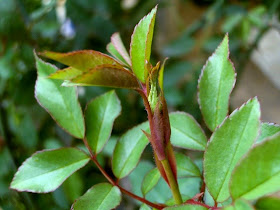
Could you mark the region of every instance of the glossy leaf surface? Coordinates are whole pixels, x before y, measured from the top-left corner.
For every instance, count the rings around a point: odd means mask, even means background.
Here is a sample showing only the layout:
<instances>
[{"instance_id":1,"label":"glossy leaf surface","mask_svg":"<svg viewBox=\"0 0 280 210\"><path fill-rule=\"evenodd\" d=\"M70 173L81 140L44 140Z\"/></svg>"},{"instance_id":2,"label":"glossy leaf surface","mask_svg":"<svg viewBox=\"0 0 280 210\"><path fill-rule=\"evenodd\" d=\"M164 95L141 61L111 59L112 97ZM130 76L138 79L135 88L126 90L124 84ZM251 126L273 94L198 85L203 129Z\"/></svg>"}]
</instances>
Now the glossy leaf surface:
<instances>
[{"instance_id":1,"label":"glossy leaf surface","mask_svg":"<svg viewBox=\"0 0 280 210\"><path fill-rule=\"evenodd\" d=\"M103 148L110 136L113 126L114 121L119 115L121 111L121 107L120 102L115 92L116 91L110 91L98 97L93 100L88 104L85 112L86 132L86 138L89 145L92 150L95 154L99 153Z\"/></svg>"},{"instance_id":2,"label":"glossy leaf surface","mask_svg":"<svg viewBox=\"0 0 280 210\"><path fill-rule=\"evenodd\" d=\"M90 159L85 153L77 149L73 148L61 148L63 149L49 150L41 151L34 154L24 162L15 175L13 180L11 184L11 188L20 191L24 191L40 193L44 193L53 191L59 187L70 175L79 169L87 164Z\"/></svg>"},{"instance_id":3,"label":"glossy leaf surface","mask_svg":"<svg viewBox=\"0 0 280 210\"><path fill-rule=\"evenodd\" d=\"M189 157L181 153L175 153L175 156L177 165L177 169L178 177L199 177L201 176L200 172L198 168Z\"/></svg>"},{"instance_id":4,"label":"glossy leaf surface","mask_svg":"<svg viewBox=\"0 0 280 210\"><path fill-rule=\"evenodd\" d=\"M145 195L149 192L149 191L153 189L158 182L161 176L159 170L157 168L153 168L155 169L150 170L145 176L143 180L141 189L144 196Z\"/></svg>"},{"instance_id":5,"label":"glossy leaf surface","mask_svg":"<svg viewBox=\"0 0 280 210\"><path fill-rule=\"evenodd\" d=\"M146 62L150 61L151 48L154 28L155 19L157 8L156 6L150 13L146 16L135 26L134 31L132 35L130 47L130 53L132 64L132 69L135 74L139 80L143 83L145 83L147 77Z\"/></svg>"},{"instance_id":6,"label":"glossy leaf surface","mask_svg":"<svg viewBox=\"0 0 280 210\"><path fill-rule=\"evenodd\" d=\"M214 53L208 60L203 68L199 81L198 88L198 99L201 111L205 122L211 131L215 131L214 130L224 119L227 115L228 111L229 99L230 94L234 86L235 82L235 71L233 65L229 59L229 53L228 36L226 35L224 39Z\"/></svg>"},{"instance_id":7,"label":"glossy leaf surface","mask_svg":"<svg viewBox=\"0 0 280 210\"><path fill-rule=\"evenodd\" d=\"M148 122L145 122L133 128L128 131L121 137L117 143L113 154L112 161L112 168L113 172L118 179L122 178L126 176L135 168L138 163L142 153L149 142L145 135L141 130L148 131L149 127Z\"/></svg>"},{"instance_id":8,"label":"glossy leaf surface","mask_svg":"<svg viewBox=\"0 0 280 210\"><path fill-rule=\"evenodd\" d=\"M262 123L261 126L261 133L256 142L256 143L260 143L261 142L268 137L270 137L274 135L279 132L280 132L280 126L276 124L272 123Z\"/></svg>"},{"instance_id":9,"label":"glossy leaf surface","mask_svg":"<svg viewBox=\"0 0 280 210\"><path fill-rule=\"evenodd\" d=\"M48 79L47 76L55 72L58 69L54 66L44 62L35 55L38 74L35 89L35 96L38 102L42 107L46 109L58 124L72 135L78 138L83 138L85 130L83 114L78 100L76 87L61 87L62 81Z\"/></svg>"},{"instance_id":10,"label":"glossy leaf surface","mask_svg":"<svg viewBox=\"0 0 280 210\"><path fill-rule=\"evenodd\" d=\"M114 209L120 204L121 200L121 193L118 187L112 185L108 183L103 183L95 185L91 188L73 204L71 209L76 210L84 210L88 209L95 210L109 210Z\"/></svg>"},{"instance_id":11,"label":"glossy leaf surface","mask_svg":"<svg viewBox=\"0 0 280 210\"><path fill-rule=\"evenodd\" d=\"M232 175L230 187L230 192L234 200L241 197L245 199L252 200L259 198L263 196L280 190L280 138L280 134L276 134L276 135L258 145L251 150L244 158L236 168Z\"/></svg>"},{"instance_id":12,"label":"glossy leaf surface","mask_svg":"<svg viewBox=\"0 0 280 210\"><path fill-rule=\"evenodd\" d=\"M225 201L229 196L229 181L233 170L237 163L244 154L248 152L258 135L259 130L260 106L258 100L255 98L250 100L239 109L236 109L214 132L211 137L204 156L204 173L205 181L210 193L213 197L213 198L219 202Z\"/></svg>"},{"instance_id":13,"label":"glossy leaf surface","mask_svg":"<svg viewBox=\"0 0 280 210\"><path fill-rule=\"evenodd\" d=\"M207 143L207 140L205 135L203 131L199 125L195 120L193 117L186 113L182 112L175 112L168 115L170 116L171 134L171 141L172 145L178 147L188 149L192 149L197 150L204 151Z\"/></svg>"}]
</instances>

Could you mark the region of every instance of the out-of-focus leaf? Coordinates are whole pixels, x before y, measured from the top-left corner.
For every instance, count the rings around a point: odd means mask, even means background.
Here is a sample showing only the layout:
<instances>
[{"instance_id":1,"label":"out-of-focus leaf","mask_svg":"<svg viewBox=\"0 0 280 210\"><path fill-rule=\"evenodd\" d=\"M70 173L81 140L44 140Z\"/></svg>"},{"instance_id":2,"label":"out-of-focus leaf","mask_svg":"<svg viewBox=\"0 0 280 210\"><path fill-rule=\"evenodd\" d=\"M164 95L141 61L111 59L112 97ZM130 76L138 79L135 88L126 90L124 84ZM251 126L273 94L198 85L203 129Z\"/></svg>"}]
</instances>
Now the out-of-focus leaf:
<instances>
[{"instance_id":1,"label":"out-of-focus leaf","mask_svg":"<svg viewBox=\"0 0 280 210\"><path fill-rule=\"evenodd\" d=\"M114 121L119 115L121 111L121 107L120 102L115 92L116 91L111 91L104 94L93 100L88 104L85 112L86 134L86 138L89 145L92 150L95 154L99 153L103 148L110 136L113 126Z\"/></svg>"},{"instance_id":2,"label":"out-of-focus leaf","mask_svg":"<svg viewBox=\"0 0 280 210\"><path fill-rule=\"evenodd\" d=\"M272 123L262 123L261 126L261 131L260 135L257 140L256 143L260 143L261 142L268 137L270 137L274 135L279 132L280 132L280 125L279 125Z\"/></svg>"},{"instance_id":3,"label":"out-of-focus leaf","mask_svg":"<svg viewBox=\"0 0 280 210\"><path fill-rule=\"evenodd\" d=\"M74 202L77 198L81 196L83 192L83 188L84 184L82 178L79 174L80 173L74 173L64 182L62 186L65 193L65 194L70 202Z\"/></svg>"},{"instance_id":4,"label":"out-of-focus leaf","mask_svg":"<svg viewBox=\"0 0 280 210\"><path fill-rule=\"evenodd\" d=\"M260 122L260 106L258 100L255 98L250 100L240 108L235 110L214 132L211 137L204 156L204 172L205 182L210 193L217 202L221 202L226 200L230 196L229 191L229 182L232 172L236 165L243 155L247 153L254 142L258 135Z\"/></svg>"},{"instance_id":5,"label":"out-of-focus leaf","mask_svg":"<svg viewBox=\"0 0 280 210\"><path fill-rule=\"evenodd\" d=\"M191 51L194 46L195 42L195 40L188 36L185 36L185 35L173 41L163 48L163 52L164 56L169 57L176 57L180 56L185 55L189 52Z\"/></svg>"},{"instance_id":6,"label":"out-of-focus leaf","mask_svg":"<svg viewBox=\"0 0 280 210\"><path fill-rule=\"evenodd\" d=\"M184 204L182 205L175 206L171 207L167 207L163 209L165 210L207 210L207 208L200 205Z\"/></svg>"},{"instance_id":7,"label":"out-of-focus leaf","mask_svg":"<svg viewBox=\"0 0 280 210\"><path fill-rule=\"evenodd\" d=\"M222 209L226 210L254 210L253 206L247 201L240 199L239 199L234 202L235 203L230 206L228 206Z\"/></svg>"},{"instance_id":8,"label":"out-of-focus leaf","mask_svg":"<svg viewBox=\"0 0 280 210\"><path fill-rule=\"evenodd\" d=\"M145 204L143 204L141 205L139 210L151 210L151 208Z\"/></svg>"},{"instance_id":9,"label":"out-of-focus leaf","mask_svg":"<svg viewBox=\"0 0 280 210\"><path fill-rule=\"evenodd\" d=\"M46 78L49 74L53 73L57 70L56 67L44 62L40 59L35 54L38 77L36 82L35 91L35 96L42 107L45 108L58 123L58 124L72 135L78 138L83 138L85 130L83 114L80 105L78 101L76 89L75 87L67 88L69 87L61 87L62 82Z\"/></svg>"},{"instance_id":10,"label":"out-of-focus leaf","mask_svg":"<svg viewBox=\"0 0 280 210\"><path fill-rule=\"evenodd\" d=\"M233 199L242 198L249 200L253 200L280 190L280 169L279 165L280 161L280 134L277 134L270 138L269 138L262 143L253 148L241 161L239 165L235 168L234 172L231 178L230 191Z\"/></svg>"},{"instance_id":11,"label":"out-of-focus leaf","mask_svg":"<svg viewBox=\"0 0 280 210\"><path fill-rule=\"evenodd\" d=\"M265 210L278 210L280 206L280 197L275 196L271 195L272 196L261 197L263 198L258 199L255 205L256 209Z\"/></svg>"},{"instance_id":12,"label":"out-of-focus leaf","mask_svg":"<svg viewBox=\"0 0 280 210\"><path fill-rule=\"evenodd\" d=\"M102 66L97 66L96 68L89 71L71 80L71 82L77 84L75 85L84 86L102 86L120 88L124 88L135 89L139 88L139 84L135 76L129 71L121 67L110 65L100 65Z\"/></svg>"},{"instance_id":13,"label":"out-of-focus leaf","mask_svg":"<svg viewBox=\"0 0 280 210\"><path fill-rule=\"evenodd\" d=\"M144 196L151 190L153 189L158 182L161 176L159 170L157 168L153 168L155 169L150 170L145 176L143 180L141 189Z\"/></svg>"},{"instance_id":14,"label":"out-of-focus leaf","mask_svg":"<svg viewBox=\"0 0 280 210\"><path fill-rule=\"evenodd\" d=\"M150 61L151 48L154 28L155 18L157 10L157 7L156 7L146 16L135 26L134 31L132 35L130 47L130 53L132 64L132 69L135 74L139 80L143 83L145 83L148 73L146 69L146 62Z\"/></svg>"},{"instance_id":15,"label":"out-of-focus leaf","mask_svg":"<svg viewBox=\"0 0 280 210\"><path fill-rule=\"evenodd\" d=\"M224 39L215 52L208 60L202 70L198 86L198 99L201 111L205 122L209 128L212 132L224 119L227 115L228 111L229 97L235 83L235 71L233 65L229 59L229 54L228 35L226 35Z\"/></svg>"},{"instance_id":16,"label":"out-of-focus leaf","mask_svg":"<svg viewBox=\"0 0 280 210\"><path fill-rule=\"evenodd\" d=\"M244 16L244 15L240 13L235 13L237 14L231 15L227 18L222 26L222 30L224 33L228 33L232 31L241 21Z\"/></svg>"},{"instance_id":17,"label":"out-of-focus leaf","mask_svg":"<svg viewBox=\"0 0 280 210\"><path fill-rule=\"evenodd\" d=\"M191 149L204 151L207 143L207 140L205 135L203 131L199 125L192 116L188 115L187 113L181 112L170 113L171 136L171 142L173 146L179 147L187 149Z\"/></svg>"},{"instance_id":18,"label":"out-of-focus leaf","mask_svg":"<svg viewBox=\"0 0 280 210\"><path fill-rule=\"evenodd\" d=\"M112 168L114 175L120 179L126 176L135 168L139 161L141 155L145 148L148 144L149 142L142 130L147 131L149 128L148 122L145 122L135 127L128 131L121 137L119 141L118 141L113 154L112 161Z\"/></svg>"},{"instance_id":19,"label":"out-of-focus leaf","mask_svg":"<svg viewBox=\"0 0 280 210\"><path fill-rule=\"evenodd\" d=\"M177 165L177 169L178 177L201 177L200 172L198 168L192 161L189 157L181 153L176 153L175 156Z\"/></svg>"},{"instance_id":20,"label":"out-of-focus leaf","mask_svg":"<svg viewBox=\"0 0 280 210\"><path fill-rule=\"evenodd\" d=\"M95 185L91 188L72 205L71 209L76 210L83 210L87 209L98 210L110 210L115 208L120 204L121 200L121 193L118 187L112 185L108 183L103 183Z\"/></svg>"},{"instance_id":21,"label":"out-of-focus leaf","mask_svg":"<svg viewBox=\"0 0 280 210\"><path fill-rule=\"evenodd\" d=\"M26 160L18 170L11 184L11 188L20 191L36 192L38 193L49 192L53 191L59 187L70 175L79 169L87 164L90 159L85 153L77 149L73 148L61 148L63 149L51 150L47 150L36 153Z\"/></svg>"}]
</instances>

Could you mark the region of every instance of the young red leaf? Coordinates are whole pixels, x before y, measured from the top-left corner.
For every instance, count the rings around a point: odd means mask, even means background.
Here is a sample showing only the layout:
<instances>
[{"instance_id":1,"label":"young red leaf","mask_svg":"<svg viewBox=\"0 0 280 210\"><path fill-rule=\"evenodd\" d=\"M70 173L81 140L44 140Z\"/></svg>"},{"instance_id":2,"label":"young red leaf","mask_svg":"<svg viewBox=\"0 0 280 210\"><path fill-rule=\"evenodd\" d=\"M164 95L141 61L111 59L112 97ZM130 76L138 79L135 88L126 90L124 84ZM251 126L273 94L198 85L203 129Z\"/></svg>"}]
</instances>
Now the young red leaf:
<instances>
[{"instance_id":1,"label":"young red leaf","mask_svg":"<svg viewBox=\"0 0 280 210\"><path fill-rule=\"evenodd\" d=\"M119 53L129 66L131 66L131 60L127 51L122 41L119 33L114 33L111 37L111 42L117 51Z\"/></svg>"}]
</instances>

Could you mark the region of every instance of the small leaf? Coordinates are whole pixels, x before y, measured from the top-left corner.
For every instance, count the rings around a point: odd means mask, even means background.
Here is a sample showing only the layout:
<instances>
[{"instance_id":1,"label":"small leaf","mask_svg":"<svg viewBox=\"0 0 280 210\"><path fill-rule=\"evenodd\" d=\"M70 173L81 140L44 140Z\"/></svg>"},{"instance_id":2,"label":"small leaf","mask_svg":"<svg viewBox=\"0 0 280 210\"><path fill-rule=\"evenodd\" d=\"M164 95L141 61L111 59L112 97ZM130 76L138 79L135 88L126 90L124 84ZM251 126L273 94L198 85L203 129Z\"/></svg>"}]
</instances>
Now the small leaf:
<instances>
[{"instance_id":1,"label":"small leaf","mask_svg":"<svg viewBox=\"0 0 280 210\"><path fill-rule=\"evenodd\" d=\"M159 170L157 168L153 168L155 169L150 170L145 176L143 180L141 189L144 196L151 190L153 189L158 182L161 176Z\"/></svg>"},{"instance_id":2,"label":"small leaf","mask_svg":"<svg viewBox=\"0 0 280 210\"><path fill-rule=\"evenodd\" d=\"M177 166L178 177L180 178L184 177L199 177L201 176L200 172L198 168L192 161L189 157L181 153L176 153L175 155Z\"/></svg>"},{"instance_id":3,"label":"small leaf","mask_svg":"<svg viewBox=\"0 0 280 210\"><path fill-rule=\"evenodd\" d=\"M139 161L141 155L145 148L148 144L149 142L142 130L147 131L148 131L149 127L149 126L148 122L144 122L128 131L123 135L117 143L113 154L112 161L112 169L115 176L120 179L126 176L135 168Z\"/></svg>"},{"instance_id":4,"label":"small leaf","mask_svg":"<svg viewBox=\"0 0 280 210\"><path fill-rule=\"evenodd\" d=\"M280 134L277 134L272 137L264 141L256 146L242 159L240 163L236 168L232 175L230 187L230 191L233 199L242 198L250 200L253 200L280 190L280 150Z\"/></svg>"},{"instance_id":5,"label":"small leaf","mask_svg":"<svg viewBox=\"0 0 280 210\"><path fill-rule=\"evenodd\" d=\"M204 156L204 175L206 184L210 193L217 202L221 202L226 200L230 196L229 191L229 181L233 170L239 160L251 147L258 135L259 130L260 106L258 100L255 98L250 100L239 109L236 109L214 132L211 137Z\"/></svg>"},{"instance_id":6,"label":"small leaf","mask_svg":"<svg viewBox=\"0 0 280 210\"><path fill-rule=\"evenodd\" d=\"M95 154L99 153L103 148L109 138L110 137L114 121L119 115L121 111L121 107L120 102L115 92L116 91L111 91L104 94L93 100L88 104L85 112L86 130L86 137L89 145L92 150Z\"/></svg>"},{"instance_id":7,"label":"small leaf","mask_svg":"<svg viewBox=\"0 0 280 210\"><path fill-rule=\"evenodd\" d=\"M228 107L230 94L234 86L236 74L233 65L229 59L228 35L226 35L224 39L215 52L208 60L202 70L199 81L198 88L198 99L201 111L205 122L211 131L214 131L217 126L224 120L228 113Z\"/></svg>"},{"instance_id":8,"label":"small leaf","mask_svg":"<svg viewBox=\"0 0 280 210\"><path fill-rule=\"evenodd\" d=\"M200 205L184 204L182 205L170 207L167 207L162 210L205 210L209 209Z\"/></svg>"},{"instance_id":9,"label":"small leaf","mask_svg":"<svg viewBox=\"0 0 280 210\"><path fill-rule=\"evenodd\" d=\"M46 51L39 54L41 55L48 58L59 62L69 66L77 69L81 71L86 72L89 70L94 68L100 65L104 65L104 64L121 66L118 62L109 56L105 54L96 51L90 50L80 50L82 51L77 51L66 53L62 53Z\"/></svg>"},{"instance_id":10,"label":"small leaf","mask_svg":"<svg viewBox=\"0 0 280 210\"><path fill-rule=\"evenodd\" d=\"M121 67L110 65L99 65L101 66L98 66L94 69L92 69L85 73L71 80L71 82L77 84L75 85L84 86L102 86L120 88L126 88L135 89L139 88L139 85L137 80L135 76L129 71Z\"/></svg>"},{"instance_id":11,"label":"small leaf","mask_svg":"<svg viewBox=\"0 0 280 210\"><path fill-rule=\"evenodd\" d=\"M95 210L109 210L114 209L120 204L121 200L121 193L118 187L112 185L108 183L103 183L95 185L91 188L72 205L71 209L76 210L84 210L88 209Z\"/></svg>"},{"instance_id":12,"label":"small leaf","mask_svg":"<svg viewBox=\"0 0 280 210\"><path fill-rule=\"evenodd\" d=\"M132 64L132 69L135 74L139 80L143 83L145 83L148 73L146 69L146 62L150 61L151 48L154 28L155 18L157 10L157 7L156 7L146 16L135 26L134 31L132 35L130 47L130 53Z\"/></svg>"},{"instance_id":13,"label":"small leaf","mask_svg":"<svg viewBox=\"0 0 280 210\"><path fill-rule=\"evenodd\" d=\"M25 191L39 193L44 193L53 191L59 187L69 176L79 169L87 164L90 159L85 153L77 149L73 148L61 148L63 149L49 150L45 150L38 152L34 154L24 162L15 175L13 180L11 184L11 188L20 191Z\"/></svg>"},{"instance_id":14,"label":"small leaf","mask_svg":"<svg viewBox=\"0 0 280 210\"><path fill-rule=\"evenodd\" d=\"M207 140L205 135L203 131L199 125L192 116L186 113L182 112L176 112L170 114L171 136L171 142L173 146L179 147L187 149L192 149L197 150L204 151L207 144Z\"/></svg>"},{"instance_id":15,"label":"small leaf","mask_svg":"<svg viewBox=\"0 0 280 210\"><path fill-rule=\"evenodd\" d=\"M263 197L257 200L256 204L255 205L257 209L266 210L279 210L280 204L280 197L276 196L272 196L274 195L270 196Z\"/></svg>"},{"instance_id":16,"label":"small leaf","mask_svg":"<svg viewBox=\"0 0 280 210\"><path fill-rule=\"evenodd\" d=\"M111 42L106 46L107 51L113 56L122 64L126 66L129 66L129 64L127 64L127 63L124 59L119 53Z\"/></svg>"},{"instance_id":17,"label":"small leaf","mask_svg":"<svg viewBox=\"0 0 280 210\"><path fill-rule=\"evenodd\" d=\"M222 209L224 210L254 210L253 206L251 204L244 200L240 199L239 199L235 201L233 205L225 207L225 208Z\"/></svg>"},{"instance_id":18,"label":"small leaf","mask_svg":"<svg viewBox=\"0 0 280 210\"><path fill-rule=\"evenodd\" d=\"M62 82L46 78L49 74L54 73L57 69L56 67L44 62L35 55L36 63L38 74L35 89L35 96L39 104L56 120L58 124L72 135L78 138L83 138L85 130L83 114L77 97L77 91L75 87L68 88L64 87L61 87Z\"/></svg>"},{"instance_id":19,"label":"small leaf","mask_svg":"<svg viewBox=\"0 0 280 210\"><path fill-rule=\"evenodd\" d=\"M164 203L169 206L173 206L176 205L176 202L175 202L173 197L171 198ZM190 199L192 198L186 195L181 195L182 197L183 202L185 202Z\"/></svg>"},{"instance_id":20,"label":"small leaf","mask_svg":"<svg viewBox=\"0 0 280 210\"><path fill-rule=\"evenodd\" d=\"M268 137L270 137L279 132L280 132L280 125L279 125L272 123L262 123L261 126L261 133L256 142L256 143L260 143L261 142Z\"/></svg>"},{"instance_id":21,"label":"small leaf","mask_svg":"<svg viewBox=\"0 0 280 210\"><path fill-rule=\"evenodd\" d=\"M141 205L139 210L151 210L151 208L145 204L143 204Z\"/></svg>"},{"instance_id":22,"label":"small leaf","mask_svg":"<svg viewBox=\"0 0 280 210\"><path fill-rule=\"evenodd\" d=\"M129 66L131 66L131 61L128 53L122 41L119 33L114 33L111 37L111 42L117 51L119 53Z\"/></svg>"},{"instance_id":23,"label":"small leaf","mask_svg":"<svg viewBox=\"0 0 280 210\"><path fill-rule=\"evenodd\" d=\"M164 75L164 70L165 64L167 60L167 58L166 58L160 68L158 75L158 80L159 86L161 90L162 91L163 91L163 87Z\"/></svg>"},{"instance_id":24,"label":"small leaf","mask_svg":"<svg viewBox=\"0 0 280 210\"><path fill-rule=\"evenodd\" d=\"M83 74L83 72L79 70L72 67L70 67L60 70L56 71L56 72L51 74L48 78L53 79L66 80L70 80L74 78Z\"/></svg>"}]
</instances>

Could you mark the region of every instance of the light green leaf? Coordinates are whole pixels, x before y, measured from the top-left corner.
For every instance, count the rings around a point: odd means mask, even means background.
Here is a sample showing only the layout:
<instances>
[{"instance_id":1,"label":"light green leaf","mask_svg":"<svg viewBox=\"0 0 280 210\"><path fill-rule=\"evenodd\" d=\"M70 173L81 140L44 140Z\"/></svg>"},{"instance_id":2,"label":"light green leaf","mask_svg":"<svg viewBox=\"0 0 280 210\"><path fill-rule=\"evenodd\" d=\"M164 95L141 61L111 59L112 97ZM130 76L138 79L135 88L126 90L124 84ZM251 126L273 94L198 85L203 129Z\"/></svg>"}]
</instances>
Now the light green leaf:
<instances>
[{"instance_id":1,"label":"light green leaf","mask_svg":"<svg viewBox=\"0 0 280 210\"><path fill-rule=\"evenodd\" d=\"M128 66L127 62L124 60L124 59L119 53L111 42L106 46L107 51L113 56L122 64Z\"/></svg>"},{"instance_id":2,"label":"light green leaf","mask_svg":"<svg viewBox=\"0 0 280 210\"><path fill-rule=\"evenodd\" d=\"M96 51L90 50L79 50L81 51L77 51L66 53L62 53L46 51L39 54L41 55L48 58L59 62L79 70L85 72L96 67L100 65L108 64L109 65L115 65L121 67L121 65L115 60L111 57L105 54Z\"/></svg>"},{"instance_id":3,"label":"light green leaf","mask_svg":"<svg viewBox=\"0 0 280 210\"><path fill-rule=\"evenodd\" d=\"M76 210L85 210L89 209L94 210L110 210L115 208L120 204L121 198L121 193L118 187L112 185L108 183L103 183L95 185L91 188L72 205L71 209Z\"/></svg>"},{"instance_id":4,"label":"light green leaf","mask_svg":"<svg viewBox=\"0 0 280 210\"><path fill-rule=\"evenodd\" d=\"M182 205L170 207L167 207L162 210L205 210L209 209L200 205L184 204Z\"/></svg>"},{"instance_id":5,"label":"light green leaf","mask_svg":"<svg viewBox=\"0 0 280 210\"><path fill-rule=\"evenodd\" d=\"M230 187L230 191L233 199L236 199L241 197L245 199L252 200L259 198L263 196L280 190L280 134L277 134L265 141L255 147L245 156L237 167L232 175Z\"/></svg>"},{"instance_id":6,"label":"light green leaf","mask_svg":"<svg viewBox=\"0 0 280 210\"><path fill-rule=\"evenodd\" d=\"M255 203L256 209L263 210L279 210L280 204L280 197L276 196L272 196L274 195L270 196L263 197L257 200L256 205Z\"/></svg>"},{"instance_id":7,"label":"light green leaf","mask_svg":"<svg viewBox=\"0 0 280 210\"><path fill-rule=\"evenodd\" d=\"M159 170L157 168L153 168L155 169L150 170L145 176L143 180L141 189L144 196L151 190L153 189L158 182L161 176Z\"/></svg>"},{"instance_id":8,"label":"light green leaf","mask_svg":"<svg viewBox=\"0 0 280 210\"><path fill-rule=\"evenodd\" d=\"M170 114L171 136L171 142L173 146L179 147L187 149L192 149L197 150L204 151L207 144L207 139L203 131L199 125L192 116L186 113L182 112L176 112Z\"/></svg>"},{"instance_id":9,"label":"light green leaf","mask_svg":"<svg viewBox=\"0 0 280 210\"><path fill-rule=\"evenodd\" d=\"M239 199L235 201L233 205L225 207L225 208L222 209L224 210L254 210L253 206L251 204L244 200L240 199Z\"/></svg>"},{"instance_id":10,"label":"light green leaf","mask_svg":"<svg viewBox=\"0 0 280 210\"><path fill-rule=\"evenodd\" d=\"M268 137L270 137L274 135L279 132L280 132L280 125L279 125L272 123L262 123L261 126L261 133L256 142L256 143L260 143L261 142Z\"/></svg>"},{"instance_id":11,"label":"light green leaf","mask_svg":"<svg viewBox=\"0 0 280 210\"><path fill-rule=\"evenodd\" d=\"M206 184L210 193L217 202L221 202L226 200L230 196L229 191L229 181L233 170L239 160L251 147L258 135L260 122L259 120L260 116L260 106L258 100L255 98L250 100L239 109L236 109L215 131L212 135L204 156L204 175Z\"/></svg>"},{"instance_id":12,"label":"light green leaf","mask_svg":"<svg viewBox=\"0 0 280 210\"><path fill-rule=\"evenodd\" d=\"M35 89L35 96L38 102L54 119L58 124L72 135L78 138L83 138L85 130L83 114L78 100L76 87L61 87L62 82L56 80L48 79L47 76L55 72L57 69L56 67L45 62L38 58L35 53L36 64L38 73Z\"/></svg>"},{"instance_id":13,"label":"light green leaf","mask_svg":"<svg viewBox=\"0 0 280 210\"><path fill-rule=\"evenodd\" d=\"M85 153L77 149L73 148L61 148L63 149L49 150L45 150L38 152L34 154L24 162L15 175L13 180L11 184L11 188L20 191L24 191L40 193L44 193L53 191L59 187L70 175L79 169L87 164L90 159Z\"/></svg>"},{"instance_id":14,"label":"light green leaf","mask_svg":"<svg viewBox=\"0 0 280 210\"><path fill-rule=\"evenodd\" d=\"M93 100L88 104L85 112L86 132L86 137L89 145L92 150L95 154L99 153L103 148L110 136L113 126L114 121L119 115L121 111L121 107L120 102L115 92L116 91L110 91L100 96Z\"/></svg>"},{"instance_id":15,"label":"light green leaf","mask_svg":"<svg viewBox=\"0 0 280 210\"><path fill-rule=\"evenodd\" d=\"M177 174L179 178L186 177L201 177L200 172L198 168L192 161L189 157L181 153L175 153L175 155L177 166Z\"/></svg>"},{"instance_id":16,"label":"light green leaf","mask_svg":"<svg viewBox=\"0 0 280 210\"><path fill-rule=\"evenodd\" d=\"M198 88L198 99L201 111L205 122L209 129L213 131L224 119L227 116L228 112L229 97L232 90L234 86L236 74L233 65L229 59L229 54L228 35L226 35L224 39L215 52L208 60L202 70L199 81Z\"/></svg>"},{"instance_id":17,"label":"light green leaf","mask_svg":"<svg viewBox=\"0 0 280 210\"><path fill-rule=\"evenodd\" d=\"M143 204L141 205L139 210L151 210L151 208L145 204Z\"/></svg>"},{"instance_id":18,"label":"light green leaf","mask_svg":"<svg viewBox=\"0 0 280 210\"><path fill-rule=\"evenodd\" d=\"M132 69L135 74L139 80L143 83L145 83L147 76L148 73L145 66L146 66L146 62L150 61L151 48L154 28L155 18L157 10L157 7L156 7L146 16L135 26L134 31L132 35L130 47L130 53L132 64Z\"/></svg>"},{"instance_id":19,"label":"light green leaf","mask_svg":"<svg viewBox=\"0 0 280 210\"><path fill-rule=\"evenodd\" d=\"M164 203L169 206L173 206L176 205L176 202L175 202L173 197L171 198ZM191 199L191 197L184 195L181 194L183 202L185 202L190 199Z\"/></svg>"},{"instance_id":20,"label":"light green leaf","mask_svg":"<svg viewBox=\"0 0 280 210\"><path fill-rule=\"evenodd\" d=\"M69 80L74 79L74 78L83 74L83 72L79 70L72 67L70 67L60 70L56 71L56 72L51 74L48 78L53 79L65 80Z\"/></svg>"},{"instance_id":21,"label":"light green leaf","mask_svg":"<svg viewBox=\"0 0 280 210\"><path fill-rule=\"evenodd\" d=\"M139 84L136 78L131 72L127 70L122 67L120 67L112 65L100 65L93 69L92 69L85 73L72 79L71 82L74 83L79 86L102 86L118 88L126 88L135 89L139 88Z\"/></svg>"},{"instance_id":22,"label":"light green leaf","mask_svg":"<svg viewBox=\"0 0 280 210\"><path fill-rule=\"evenodd\" d=\"M120 179L126 176L135 168L138 163L142 153L149 142L148 140L142 131L143 130L148 132L149 126L148 122L144 122L128 131L121 137L119 141L118 141L113 154L112 161L112 169L115 176Z\"/></svg>"},{"instance_id":23,"label":"light green leaf","mask_svg":"<svg viewBox=\"0 0 280 210\"><path fill-rule=\"evenodd\" d=\"M122 41L119 33L114 33L111 37L111 42L116 50L121 56L130 67L131 65L131 60L125 47Z\"/></svg>"}]
</instances>

